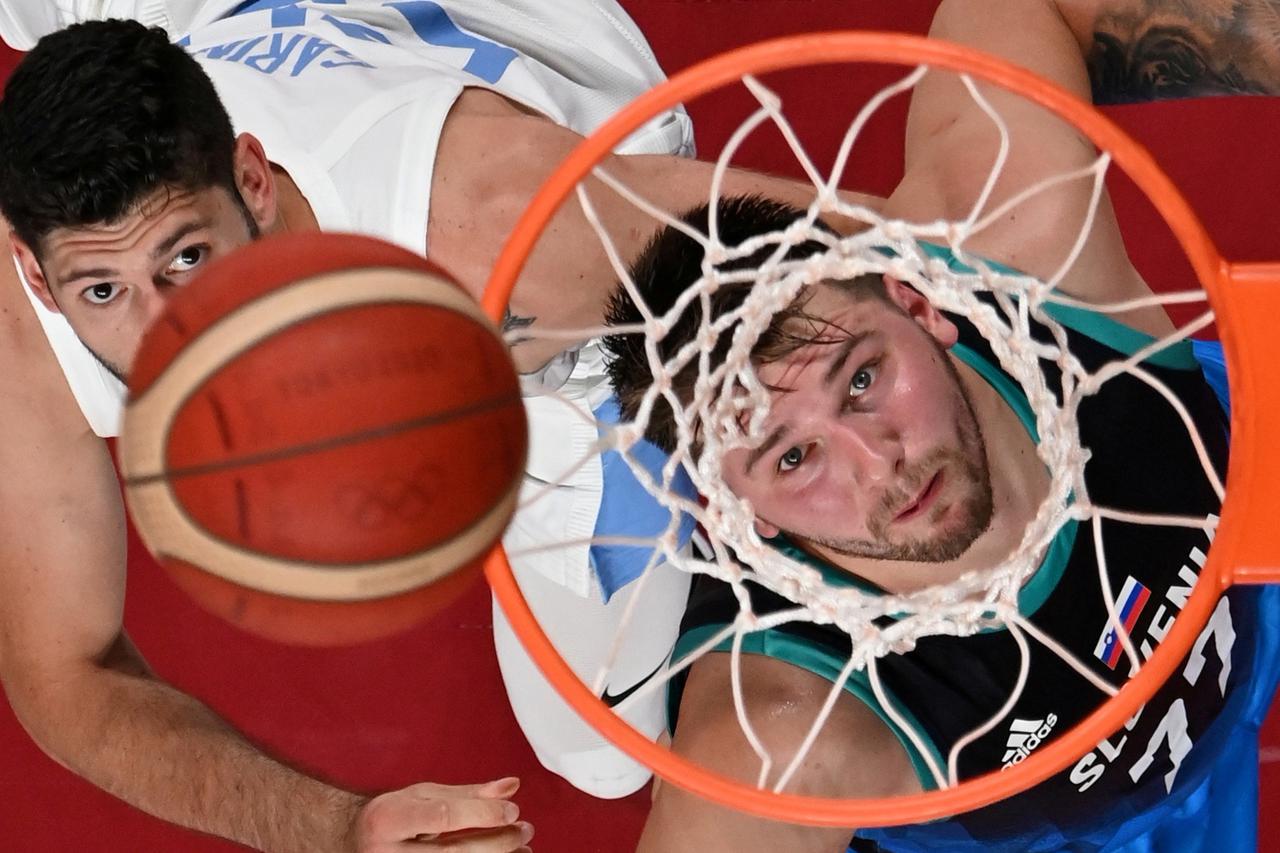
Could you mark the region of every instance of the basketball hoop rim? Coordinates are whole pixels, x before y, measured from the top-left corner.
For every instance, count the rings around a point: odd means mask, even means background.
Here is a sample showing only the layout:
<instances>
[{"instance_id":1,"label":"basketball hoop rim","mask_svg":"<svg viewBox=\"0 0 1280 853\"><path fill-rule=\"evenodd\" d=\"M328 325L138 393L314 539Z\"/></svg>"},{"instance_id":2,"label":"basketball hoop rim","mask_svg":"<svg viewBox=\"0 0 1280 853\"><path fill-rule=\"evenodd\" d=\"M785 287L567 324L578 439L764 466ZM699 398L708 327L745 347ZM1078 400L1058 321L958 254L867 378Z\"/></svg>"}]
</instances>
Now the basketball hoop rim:
<instances>
[{"instance_id":1,"label":"basketball hoop rim","mask_svg":"<svg viewBox=\"0 0 1280 853\"><path fill-rule=\"evenodd\" d=\"M1234 407L1227 497L1215 540L1198 582L1164 641L1126 685L1085 720L1010 769L992 772L950 788L904 797L868 799L837 799L774 793L718 775L680 757L631 728L588 689L554 649L521 594L501 544L486 558L485 573L496 597L529 654L564 699L605 737L669 782L718 803L763 817L796 823L861 828L917 823L971 810L1015 794L1067 767L1121 727L1175 670L1233 577L1232 558L1247 538L1246 527L1259 513L1242 498L1257 488L1260 477L1251 474L1259 425ZM685 101L749 75L803 66L858 62L943 68L1001 85L1037 103L1079 128L1098 148L1105 151L1147 195L1179 241L1217 312L1233 390L1241 376L1242 346L1233 334L1232 319L1244 309L1226 294L1238 271L1263 270L1270 284L1280 280L1280 265L1232 265L1225 262L1184 198L1146 150L1088 103L1037 74L971 48L916 35L870 31L840 31L783 37L736 49L691 66L637 98L578 145L541 187L511 233L493 269L481 303L489 317L499 323L516 280L547 222L592 168L649 119ZM1246 582L1275 581L1274 570L1239 577ZM1280 508L1280 489L1275 499L1253 503Z\"/></svg>"}]
</instances>

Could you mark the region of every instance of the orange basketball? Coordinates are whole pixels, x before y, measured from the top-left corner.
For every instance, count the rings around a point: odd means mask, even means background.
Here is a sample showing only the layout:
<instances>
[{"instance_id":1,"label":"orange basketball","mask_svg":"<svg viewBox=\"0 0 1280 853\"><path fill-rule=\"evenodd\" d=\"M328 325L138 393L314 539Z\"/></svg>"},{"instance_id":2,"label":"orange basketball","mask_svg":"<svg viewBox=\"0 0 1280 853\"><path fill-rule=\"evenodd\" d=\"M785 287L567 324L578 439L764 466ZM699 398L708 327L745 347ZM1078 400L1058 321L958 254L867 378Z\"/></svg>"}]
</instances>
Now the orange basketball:
<instances>
[{"instance_id":1,"label":"orange basketball","mask_svg":"<svg viewBox=\"0 0 1280 853\"><path fill-rule=\"evenodd\" d=\"M408 251L366 237L315 233L264 238L213 264L194 284L175 294L143 340L130 375L130 395L118 448L130 513L145 543L178 584L206 608L253 633L293 644L334 645L378 638L406 629L452 600L478 576L479 563L502 533L513 511L526 453L527 433L517 376L499 333L465 292L440 268Z\"/></svg>"}]
</instances>

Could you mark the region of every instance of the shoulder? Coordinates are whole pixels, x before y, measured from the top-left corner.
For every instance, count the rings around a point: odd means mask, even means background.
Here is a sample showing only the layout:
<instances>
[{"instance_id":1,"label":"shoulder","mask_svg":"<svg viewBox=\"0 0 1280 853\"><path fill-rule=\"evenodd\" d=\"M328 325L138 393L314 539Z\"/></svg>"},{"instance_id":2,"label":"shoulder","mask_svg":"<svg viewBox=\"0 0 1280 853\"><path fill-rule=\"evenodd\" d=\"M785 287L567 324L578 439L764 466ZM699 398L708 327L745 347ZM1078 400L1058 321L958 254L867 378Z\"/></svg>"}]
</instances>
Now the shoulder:
<instances>
[{"instance_id":1,"label":"shoulder","mask_svg":"<svg viewBox=\"0 0 1280 853\"><path fill-rule=\"evenodd\" d=\"M810 743L809 736L832 688L830 684L805 671L781 661L757 655L743 655L737 663L727 654L711 653L693 663L681 704L681 718L672 743L673 751L700 766L760 788L781 786L788 794L835 797L885 797L915 793L920 791L904 752L869 710L842 693ZM757 818L740 811L710 806L703 800L669 784L656 787L654 803L638 848L643 852L702 849L749 851L801 850L814 851L843 851L849 846L850 828L807 826ZM751 739L746 736L737 708L735 682L741 686L742 716L750 721Z\"/></svg>"},{"instance_id":2,"label":"shoulder","mask_svg":"<svg viewBox=\"0 0 1280 853\"><path fill-rule=\"evenodd\" d=\"M889 728L869 707L842 690L801 763L790 792L830 796L884 797L919 792L921 788L908 755ZM832 683L790 663L759 655L743 654L739 673L745 713L754 733L772 757L775 775L788 765L800 749L833 690ZM753 780L760 770L760 761L746 737L733 700L732 656L713 652L693 664L681 701L679 724L673 743L675 749L729 774Z\"/></svg>"}]
</instances>

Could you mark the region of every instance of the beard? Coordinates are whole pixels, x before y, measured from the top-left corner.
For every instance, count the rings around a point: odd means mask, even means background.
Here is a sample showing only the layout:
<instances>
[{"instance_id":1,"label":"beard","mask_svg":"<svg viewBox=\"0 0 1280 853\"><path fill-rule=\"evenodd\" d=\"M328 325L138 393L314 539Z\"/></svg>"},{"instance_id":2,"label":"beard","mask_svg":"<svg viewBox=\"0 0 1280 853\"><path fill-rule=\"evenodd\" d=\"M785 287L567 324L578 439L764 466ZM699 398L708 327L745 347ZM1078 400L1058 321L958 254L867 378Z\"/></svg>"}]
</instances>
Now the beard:
<instances>
[{"instance_id":1,"label":"beard","mask_svg":"<svg viewBox=\"0 0 1280 853\"><path fill-rule=\"evenodd\" d=\"M898 485L882 493L869 511L866 524L870 538L841 538L787 531L792 538L818 545L845 556L878 560L938 563L958 559L991 526L994 504L986 446L975 412L954 365L943 350L943 361L953 380L956 398L955 431L959 439L955 448L937 448L905 471ZM936 528L926 536L894 540L887 535L889 525L940 471L946 471L946 487L960 496L949 505L959 514L943 528ZM945 507L935 507L934 512L940 514ZM940 519L930 515L930 523Z\"/></svg>"},{"instance_id":2,"label":"beard","mask_svg":"<svg viewBox=\"0 0 1280 853\"><path fill-rule=\"evenodd\" d=\"M116 364L85 344L86 348L99 364L122 383L127 384L127 378L124 370ZM84 339L81 339L82 344Z\"/></svg>"}]
</instances>

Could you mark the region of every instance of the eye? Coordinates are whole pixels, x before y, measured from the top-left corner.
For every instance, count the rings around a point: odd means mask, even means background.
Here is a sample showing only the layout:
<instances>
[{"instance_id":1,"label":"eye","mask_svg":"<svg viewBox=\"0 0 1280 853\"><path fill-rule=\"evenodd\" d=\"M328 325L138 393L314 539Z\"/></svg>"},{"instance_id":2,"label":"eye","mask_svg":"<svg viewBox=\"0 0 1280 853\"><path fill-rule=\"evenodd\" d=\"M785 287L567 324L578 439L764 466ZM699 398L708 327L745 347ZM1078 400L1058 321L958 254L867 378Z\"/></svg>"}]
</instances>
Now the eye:
<instances>
[{"instance_id":1,"label":"eye","mask_svg":"<svg viewBox=\"0 0 1280 853\"><path fill-rule=\"evenodd\" d=\"M207 247L200 245L194 245L185 248L176 254L166 269L166 274L179 274L189 272L201 265L207 258L209 251Z\"/></svg>"},{"instance_id":2,"label":"eye","mask_svg":"<svg viewBox=\"0 0 1280 853\"><path fill-rule=\"evenodd\" d=\"M806 456L804 448L798 447L792 447L782 454L779 458L777 467L778 473L786 473L793 470L803 463Z\"/></svg>"},{"instance_id":3,"label":"eye","mask_svg":"<svg viewBox=\"0 0 1280 853\"><path fill-rule=\"evenodd\" d=\"M89 287L82 291L82 296L91 303L97 305L104 305L110 303L119 295L120 289L118 285L111 283L99 283Z\"/></svg>"},{"instance_id":4,"label":"eye","mask_svg":"<svg viewBox=\"0 0 1280 853\"><path fill-rule=\"evenodd\" d=\"M849 397L854 398L859 397L869 390L876 378L877 370L876 365L868 365L858 369L851 377L848 392Z\"/></svg>"}]
</instances>

